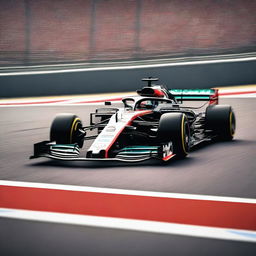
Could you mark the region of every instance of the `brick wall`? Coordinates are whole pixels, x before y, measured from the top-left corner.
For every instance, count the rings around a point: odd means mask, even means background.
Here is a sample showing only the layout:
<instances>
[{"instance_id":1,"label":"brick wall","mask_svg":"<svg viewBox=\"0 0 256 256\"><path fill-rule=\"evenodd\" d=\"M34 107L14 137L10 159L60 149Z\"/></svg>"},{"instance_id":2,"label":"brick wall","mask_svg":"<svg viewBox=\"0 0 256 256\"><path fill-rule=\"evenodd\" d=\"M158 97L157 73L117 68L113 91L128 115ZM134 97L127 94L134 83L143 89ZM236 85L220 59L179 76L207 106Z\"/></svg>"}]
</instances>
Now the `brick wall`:
<instances>
[{"instance_id":1,"label":"brick wall","mask_svg":"<svg viewBox=\"0 0 256 256\"><path fill-rule=\"evenodd\" d=\"M233 51L256 50L256 0L122 0L7 0L0 0L0 65L22 63L63 62L78 61L139 58L162 56L191 55L203 54L224 53Z\"/></svg>"},{"instance_id":2,"label":"brick wall","mask_svg":"<svg viewBox=\"0 0 256 256\"><path fill-rule=\"evenodd\" d=\"M30 39L30 51L36 53L45 53L45 56L49 58L73 58L82 59L87 58L89 50L90 24L90 0L85 1L83 0L63 0L59 1L49 0L38 0L34 1L31 1L30 8L30 22L31 26ZM48 53L52 53L54 56L48 56Z\"/></svg>"},{"instance_id":3,"label":"brick wall","mask_svg":"<svg viewBox=\"0 0 256 256\"><path fill-rule=\"evenodd\" d=\"M24 2L15 0L3 1L0 0L0 60L3 64L10 63L15 60L15 62L22 63L25 57L26 46L25 29L25 13Z\"/></svg>"},{"instance_id":4,"label":"brick wall","mask_svg":"<svg viewBox=\"0 0 256 256\"><path fill-rule=\"evenodd\" d=\"M256 10L256 1L250 0L218 0L214 1L208 0L198 0L194 1L184 0L175 0L171 1L161 0L148 0L143 2L141 21L141 47L144 52L154 53L162 52L171 53L191 51L195 50L197 52L209 50L223 50L248 46L256 44L256 16L253 14Z\"/></svg>"},{"instance_id":5,"label":"brick wall","mask_svg":"<svg viewBox=\"0 0 256 256\"><path fill-rule=\"evenodd\" d=\"M99 58L102 56L118 57L124 54L131 55L133 54L135 41L135 23L136 5L136 1L124 1L108 0L106 1L96 1L95 7L95 11L94 36L93 49L95 54L94 58Z\"/></svg>"}]
</instances>

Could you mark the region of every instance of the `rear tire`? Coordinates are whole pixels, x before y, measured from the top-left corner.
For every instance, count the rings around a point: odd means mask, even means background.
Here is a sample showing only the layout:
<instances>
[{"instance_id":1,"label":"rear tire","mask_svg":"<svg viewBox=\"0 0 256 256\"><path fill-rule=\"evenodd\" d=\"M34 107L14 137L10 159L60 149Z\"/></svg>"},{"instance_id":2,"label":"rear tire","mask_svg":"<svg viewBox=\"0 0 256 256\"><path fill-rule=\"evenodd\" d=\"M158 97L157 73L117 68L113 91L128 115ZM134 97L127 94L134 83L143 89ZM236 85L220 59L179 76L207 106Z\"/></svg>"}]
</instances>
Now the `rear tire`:
<instances>
[{"instance_id":1,"label":"rear tire","mask_svg":"<svg viewBox=\"0 0 256 256\"><path fill-rule=\"evenodd\" d=\"M171 141L172 143L173 148L172 150L175 155L179 158L183 158L187 156L189 150L190 132L189 126L186 115L182 113L166 113L161 116L159 124L158 133L158 138L161 143L167 143Z\"/></svg>"},{"instance_id":2,"label":"rear tire","mask_svg":"<svg viewBox=\"0 0 256 256\"><path fill-rule=\"evenodd\" d=\"M206 124L205 129L208 130L212 130L214 135L217 135L218 138L222 140L232 140L234 136L236 127L236 122L235 115L231 106L227 105L213 105L207 107L205 116Z\"/></svg>"},{"instance_id":3,"label":"rear tire","mask_svg":"<svg viewBox=\"0 0 256 256\"><path fill-rule=\"evenodd\" d=\"M83 141L83 136L80 136L79 129L82 128L82 123L81 121L76 115L72 114L60 114L55 117L55 118L52 123L50 131L50 140L52 141L56 141L56 144L73 144L77 143L78 144L80 148L82 148L84 140Z\"/></svg>"}]
</instances>

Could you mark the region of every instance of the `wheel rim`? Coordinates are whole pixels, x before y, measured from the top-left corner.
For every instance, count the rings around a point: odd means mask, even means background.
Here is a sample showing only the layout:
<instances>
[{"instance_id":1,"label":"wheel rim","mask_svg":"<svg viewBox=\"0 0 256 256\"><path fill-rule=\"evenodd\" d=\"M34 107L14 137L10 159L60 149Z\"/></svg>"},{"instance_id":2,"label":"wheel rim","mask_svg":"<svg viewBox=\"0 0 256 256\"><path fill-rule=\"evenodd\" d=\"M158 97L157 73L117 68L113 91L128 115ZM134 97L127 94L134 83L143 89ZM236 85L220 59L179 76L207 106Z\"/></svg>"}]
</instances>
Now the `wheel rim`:
<instances>
[{"instance_id":1,"label":"wheel rim","mask_svg":"<svg viewBox=\"0 0 256 256\"><path fill-rule=\"evenodd\" d=\"M189 137L190 139L189 133L189 129L188 124L189 123L185 122L185 115L183 115L182 120L182 125L181 123L182 131L182 148L184 153L187 154L188 154L189 144Z\"/></svg>"},{"instance_id":2,"label":"wheel rim","mask_svg":"<svg viewBox=\"0 0 256 256\"><path fill-rule=\"evenodd\" d=\"M77 130L78 124L80 121L80 119L79 118L75 118L71 126L70 133L70 143L74 142L73 141L73 138L75 133Z\"/></svg>"},{"instance_id":3,"label":"wheel rim","mask_svg":"<svg viewBox=\"0 0 256 256\"><path fill-rule=\"evenodd\" d=\"M78 131L80 127L81 129L82 125L81 120L79 118L75 118L72 124L70 132L70 144L74 143L78 143L79 147L82 147L83 143L83 142L79 137Z\"/></svg>"},{"instance_id":4,"label":"wheel rim","mask_svg":"<svg viewBox=\"0 0 256 256\"><path fill-rule=\"evenodd\" d=\"M235 126L236 128L235 120L232 110L230 113L229 123L230 121L230 133L232 137L234 136L235 132Z\"/></svg>"}]
</instances>

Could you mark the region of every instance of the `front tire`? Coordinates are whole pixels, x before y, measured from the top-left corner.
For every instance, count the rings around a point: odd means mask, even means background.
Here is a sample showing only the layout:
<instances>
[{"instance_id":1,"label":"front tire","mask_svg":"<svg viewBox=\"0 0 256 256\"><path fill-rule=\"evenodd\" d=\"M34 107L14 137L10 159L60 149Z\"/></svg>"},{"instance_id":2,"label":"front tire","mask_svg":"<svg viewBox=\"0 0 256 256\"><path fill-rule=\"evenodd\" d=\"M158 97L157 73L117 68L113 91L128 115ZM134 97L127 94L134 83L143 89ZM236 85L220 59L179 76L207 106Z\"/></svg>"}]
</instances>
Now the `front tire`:
<instances>
[{"instance_id":1,"label":"front tire","mask_svg":"<svg viewBox=\"0 0 256 256\"><path fill-rule=\"evenodd\" d=\"M82 127L82 123L81 121L76 115L72 114L60 114L55 117L55 118L52 123L50 131L50 140L52 141L56 141L56 144L73 144L77 143L81 149L82 147L84 142L83 137L79 131Z\"/></svg>"},{"instance_id":2,"label":"front tire","mask_svg":"<svg viewBox=\"0 0 256 256\"><path fill-rule=\"evenodd\" d=\"M175 155L179 158L183 158L187 156L189 150L190 132L188 121L186 115L182 113L166 113L161 116L159 124L158 133L157 137L161 143L167 143L171 141L172 143L172 150Z\"/></svg>"}]
</instances>

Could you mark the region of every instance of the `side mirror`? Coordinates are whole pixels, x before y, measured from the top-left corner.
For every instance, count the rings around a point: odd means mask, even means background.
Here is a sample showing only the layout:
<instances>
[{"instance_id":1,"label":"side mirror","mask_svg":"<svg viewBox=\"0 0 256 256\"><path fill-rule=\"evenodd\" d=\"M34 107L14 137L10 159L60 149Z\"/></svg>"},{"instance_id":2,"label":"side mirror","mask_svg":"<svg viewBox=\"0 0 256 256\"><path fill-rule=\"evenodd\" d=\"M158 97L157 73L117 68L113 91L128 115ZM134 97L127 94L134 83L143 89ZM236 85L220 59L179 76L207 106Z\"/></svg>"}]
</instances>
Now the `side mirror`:
<instances>
[{"instance_id":1,"label":"side mirror","mask_svg":"<svg viewBox=\"0 0 256 256\"><path fill-rule=\"evenodd\" d=\"M109 101L104 102L105 105L111 105L111 102Z\"/></svg>"}]
</instances>

